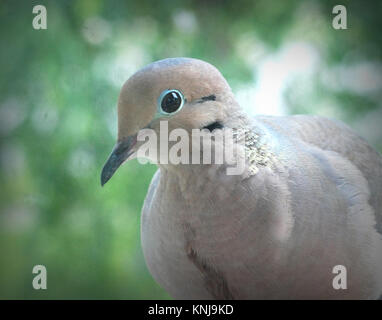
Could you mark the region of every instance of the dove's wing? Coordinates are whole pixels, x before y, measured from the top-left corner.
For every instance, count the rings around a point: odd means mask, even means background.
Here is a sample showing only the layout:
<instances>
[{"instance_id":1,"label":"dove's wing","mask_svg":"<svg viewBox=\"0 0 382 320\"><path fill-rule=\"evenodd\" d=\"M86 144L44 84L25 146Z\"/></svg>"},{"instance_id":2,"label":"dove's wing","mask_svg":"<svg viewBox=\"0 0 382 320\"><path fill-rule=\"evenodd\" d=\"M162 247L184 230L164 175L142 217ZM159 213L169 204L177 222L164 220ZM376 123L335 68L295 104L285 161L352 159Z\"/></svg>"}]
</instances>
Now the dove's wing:
<instances>
[{"instance_id":1,"label":"dove's wing","mask_svg":"<svg viewBox=\"0 0 382 320\"><path fill-rule=\"evenodd\" d=\"M348 127L341 122L328 119L323 117L303 115L281 117L263 116L255 117L260 121L281 134L316 147L322 150L330 152L332 157L341 157L352 163L362 174L368 184L370 195L369 203L373 208L375 212L377 225L377 230L382 234L382 156L372 148L367 142Z\"/></svg>"}]
</instances>

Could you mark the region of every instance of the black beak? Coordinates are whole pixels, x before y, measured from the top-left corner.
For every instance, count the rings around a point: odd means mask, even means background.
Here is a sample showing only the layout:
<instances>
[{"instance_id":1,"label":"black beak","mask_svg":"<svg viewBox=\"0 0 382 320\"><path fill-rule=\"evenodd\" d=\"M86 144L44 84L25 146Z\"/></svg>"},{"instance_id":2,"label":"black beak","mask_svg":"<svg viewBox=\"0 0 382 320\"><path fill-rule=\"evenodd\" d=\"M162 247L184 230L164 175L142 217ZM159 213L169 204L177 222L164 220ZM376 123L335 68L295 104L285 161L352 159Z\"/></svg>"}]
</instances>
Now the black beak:
<instances>
[{"instance_id":1,"label":"black beak","mask_svg":"<svg viewBox=\"0 0 382 320\"><path fill-rule=\"evenodd\" d=\"M121 141L116 144L102 170L101 177L101 186L108 182L115 172L128 157L135 151L131 149L136 144L137 140L136 141L136 136L130 136L124 140Z\"/></svg>"}]
</instances>

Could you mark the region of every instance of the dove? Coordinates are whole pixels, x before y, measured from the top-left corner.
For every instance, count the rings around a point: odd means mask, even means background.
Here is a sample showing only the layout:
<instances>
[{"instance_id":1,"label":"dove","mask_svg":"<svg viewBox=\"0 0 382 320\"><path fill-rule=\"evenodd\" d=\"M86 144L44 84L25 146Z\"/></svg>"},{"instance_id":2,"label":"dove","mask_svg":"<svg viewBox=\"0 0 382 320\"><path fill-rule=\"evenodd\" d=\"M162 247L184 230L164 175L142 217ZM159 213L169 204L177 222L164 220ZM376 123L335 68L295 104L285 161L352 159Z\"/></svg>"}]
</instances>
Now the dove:
<instances>
[{"instance_id":1,"label":"dove","mask_svg":"<svg viewBox=\"0 0 382 320\"><path fill-rule=\"evenodd\" d=\"M233 147L238 151L236 156L221 163L174 163L156 158L158 168L150 184L141 213L141 242L146 265L154 278L174 299L378 299L382 293L382 157L362 138L340 121L308 115L272 116L261 115L249 116L237 102L230 86L218 69L209 63L193 58L168 58L147 65L127 79L120 92L118 103L118 135L117 142L101 173L101 184L104 185L124 162L136 158L144 144L139 137L141 130L151 130L160 144L169 137L161 133L161 123L166 123L169 132L179 128L190 134L196 129L212 133L234 131ZM237 174L227 174L227 168L244 158L244 169ZM222 142L215 139L208 143L215 149Z\"/></svg>"}]
</instances>

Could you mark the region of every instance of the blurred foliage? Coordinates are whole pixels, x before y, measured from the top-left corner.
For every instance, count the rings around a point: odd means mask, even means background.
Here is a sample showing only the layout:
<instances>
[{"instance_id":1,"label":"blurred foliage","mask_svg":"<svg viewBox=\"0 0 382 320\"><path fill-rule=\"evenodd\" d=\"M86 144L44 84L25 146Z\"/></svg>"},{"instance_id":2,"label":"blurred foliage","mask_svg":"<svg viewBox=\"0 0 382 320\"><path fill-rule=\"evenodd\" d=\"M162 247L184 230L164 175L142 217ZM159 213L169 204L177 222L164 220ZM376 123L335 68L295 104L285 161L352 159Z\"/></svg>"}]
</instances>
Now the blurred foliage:
<instances>
[{"instance_id":1,"label":"blurred foliage","mask_svg":"<svg viewBox=\"0 0 382 320\"><path fill-rule=\"evenodd\" d=\"M101 189L99 179L100 170L115 141L116 129L116 104L121 84L137 69L151 61L174 56L188 56L203 59L216 65L238 93L261 82L263 78L260 67L269 55L275 56L291 43L305 43L315 49L307 55L319 55L318 61L307 76L302 72L282 86L283 100L288 113L308 113L334 116L350 124L381 151L381 59L382 1L342 1L348 12L348 30L332 29L332 8L338 1L275 1L263 0L231 1L227 0L201 1L128 1L84 0L80 1L1 1L0 6L0 163L1 167L0 218L0 298L39 299L43 298L134 299L170 298L151 277L144 262L140 242L140 210L151 178L156 169L153 165L140 165L134 161L124 166L106 187ZM32 290L32 267L38 264L46 265L48 272L48 290ZM38 4L46 5L48 13L48 30L32 29L32 7Z\"/></svg>"}]
</instances>

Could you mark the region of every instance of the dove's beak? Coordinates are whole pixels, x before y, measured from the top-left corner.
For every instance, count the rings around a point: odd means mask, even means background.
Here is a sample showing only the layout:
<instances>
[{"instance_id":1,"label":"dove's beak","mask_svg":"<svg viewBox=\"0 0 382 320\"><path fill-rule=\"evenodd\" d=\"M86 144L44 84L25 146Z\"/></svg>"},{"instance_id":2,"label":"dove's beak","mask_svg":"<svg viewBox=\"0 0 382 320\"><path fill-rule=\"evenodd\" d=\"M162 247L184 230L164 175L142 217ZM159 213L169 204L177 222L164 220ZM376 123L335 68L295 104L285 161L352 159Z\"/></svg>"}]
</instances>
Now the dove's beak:
<instances>
[{"instance_id":1,"label":"dove's beak","mask_svg":"<svg viewBox=\"0 0 382 320\"><path fill-rule=\"evenodd\" d=\"M108 182L115 172L121 165L125 161L133 154L135 150L133 148L137 141L137 135L133 135L126 138L118 142L114 147L109 157L102 170L101 177L101 183L102 187L106 182Z\"/></svg>"}]
</instances>

